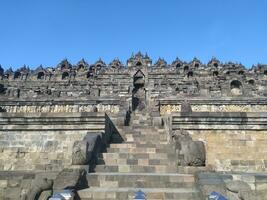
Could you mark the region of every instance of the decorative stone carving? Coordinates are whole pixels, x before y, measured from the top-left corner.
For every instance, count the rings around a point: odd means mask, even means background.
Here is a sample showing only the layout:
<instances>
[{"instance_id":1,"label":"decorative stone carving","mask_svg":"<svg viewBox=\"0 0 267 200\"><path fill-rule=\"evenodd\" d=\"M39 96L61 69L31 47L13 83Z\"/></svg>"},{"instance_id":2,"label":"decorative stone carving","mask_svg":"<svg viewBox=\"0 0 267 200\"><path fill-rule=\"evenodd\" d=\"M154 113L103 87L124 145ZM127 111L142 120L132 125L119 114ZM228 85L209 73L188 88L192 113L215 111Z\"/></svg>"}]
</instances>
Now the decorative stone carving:
<instances>
[{"instance_id":1,"label":"decorative stone carving","mask_svg":"<svg viewBox=\"0 0 267 200\"><path fill-rule=\"evenodd\" d=\"M84 70L83 71L87 69L89 66L87 62L83 59L82 59L76 64L75 69L78 71Z\"/></svg>"},{"instance_id":2,"label":"decorative stone carving","mask_svg":"<svg viewBox=\"0 0 267 200\"><path fill-rule=\"evenodd\" d=\"M88 184L86 178L86 174L87 174L86 170L82 169L71 169L65 168L58 174L55 180L53 185L53 189L54 193L66 189L70 189L79 190L88 187Z\"/></svg>"},{"instance_id":3,"label":"decorative stone carving","mask_svg":"<svg viewBox=\"0 0 267 200\"><path fill-rule=\"evenodd\" d=\"M264 112L262 111L266 112L267 110L267 105L238 105L232 104L234 105L191 105L193 113L194 112ZM177 112L181 112L181 105L161 105L160 107L160 111L161 115L174 113Z\"/></svg>"},{"instance_id":4,"label":"decorative stone carving","mask_svg":"<svg viewBox=\"0 0 267 200\"><path fill-rule=\"evenodd\" d=\"M172 139L174 143L176 151L178 155L179 159L179 163L183 166L205 166L206 155L204 143L200 141L193 141L192 139L187 132L183 130L179 130L172 133Z\"/></svg>"},{"instance_id":5,"label":"decorative stone carving","mask_svg":"<svg viewBox=\"0 0 267 200\"><path fill-rule=\"evenodd\" d=\"M237 200L251 200L255 199L255 193L254 195L250 187L246 182L238 180L235 180L233 181L226 182L226 187L228 191L228 197L229 195L230 199Z\"/></svg>"},{"instance_id":6,"label":"decorative stone carving","mask_svg":"<svg viewBox=\"0 0 267 200\"><path fill-rule=\"evenodd\" d=\"M32 112L50 112L54 113L63 112L95 112L95 111L99 112L103 112L118 113L119 111L119 106L117 105L103 105L99 104L97 105L68 105L60 106L56 105L38 106L1 106L3 107L1 108L7 112L15 113L14 112L18 113L23 112L31 113Z\"/></svg>"},{"instance_id":7,"label":"decorative stone carving","mask_svg":"<svg viewBox=\"0 0 267 200\"><path fill-rule=\"evenodd\" d=\"M181 113L185 115L188 114L192 113L192 109L190 104L189 101L185 100L181 105Z\"/></svg>"},{"instance_id":8,"label":"decorative stone carving","mask_svg":"<svg viewBox=\"0 0 267 200\"><path fill-rule=\"evenodd\" d=\"M86 141L75 141L73 146L72 155L72 165L84 165L88 164L89 160L90 160L90 156L88 150L88 142Z\"/></svg>"},{"instance_id":9,"label":"decorative stone carving","mask_svg":"<svg viewBox=\"0 0 267 200\"><path fill-rule=\"evenodd\" d=\"M159 58L155 64L154 66L157 68L163 68L167 67L167 63L164 59L160 58Z\"/></svg>"},{"instance_id":10,"label":"decorative stone carving","mask_svg":"<svg viewBox=\"0 0 267 200\"><path fill-rule=\"evenodd\" d=\"M109 67L113 70L120 70L123 66L120 60L118 59L114 59L109 65Z\"/></svg>"},{"instance_id":11,"label":"decorative stone carving","mask_svg":"<svg viewBox=\"0 0 267 200\"><path fill-rule=\"evenodd\" d=\"M53 183L53 181L52 180L48 180L45 178L43 179L35 179L32 184L28 194L22 194L24 195L20 198L23 200L31 200L38 199L42 192L46 190L52 189Z\"/></svg>"},{"instance_id":12,"label":"decorative stone carving","mask_svg":"<svg viewBox=\"0 0 267 200\"><path fill-rule=\"evenodd\" d=\"M39 197L38 200L48 200L49 198L50 197L51 197L53 193L52 190L46 190L42 192Z\"/></svg>"},{"instance_id":13,"label":"decorative stone carving","mask_svg":"<svg viewBox=\"0 0 267 200\"><path fill-rule=\"evenodd\" d=\"M132 57L127 60L127 66L131 68L131 67L150 66L152 65L152 60L148 57L147 53L145 56L140 52L137 53L137 54L130 56Z\"/></svg>"},{"instance_id":14,"label":"decorative stone carving","mask_svg":"<svg viewBox=\"0 0 267 200\"><path fill-rule=\"evenodd\" d=\"M89 166L90 161L93 160L91 163L94 164L96 155L93 155L100 151L100 149L97 150L99 144L101 147L101 137L99 133L92 134L94 133L90 133L86 135L82 141L75 141L73 146L72 157L72 164L75 165L84 165L88 164Z\"/></svg>"}]
</instances>

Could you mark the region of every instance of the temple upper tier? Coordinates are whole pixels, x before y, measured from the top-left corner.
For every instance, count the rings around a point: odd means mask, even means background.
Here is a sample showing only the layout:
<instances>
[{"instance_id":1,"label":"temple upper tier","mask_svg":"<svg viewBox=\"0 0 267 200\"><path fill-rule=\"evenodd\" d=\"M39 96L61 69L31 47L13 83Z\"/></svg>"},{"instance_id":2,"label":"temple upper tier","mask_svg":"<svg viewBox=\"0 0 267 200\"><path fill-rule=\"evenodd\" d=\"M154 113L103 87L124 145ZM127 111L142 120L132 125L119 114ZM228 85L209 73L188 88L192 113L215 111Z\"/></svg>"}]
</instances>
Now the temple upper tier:
<instances>
[{"instance_id":1,"label":"temple upper tier","mask_svg":"<svg viewBox=\"0 0 267 200\"><path fill-rule=\"evenodd\" d=\"M172 98L183 97L187 96L191 98L198 97L203 97L207 98L214 97L265 97L267 94L266 81L267 83L267 65L260 64L253 66L249 69L245 68L242 64L230 62L224 63L213 57L206 65L196 58L189 62L182 61L178 58L169 64L162 58L160 58L153 64L151 58L146 54L138 53L131 56L127 61L125 66L119 59L114 59L111 63L107 64L101 59L97 60L94 64L89 64L83 59L76 64L71 64L66 58L57 65L53 67L46 67L40 66L35 69L31 69L25 66L14 71L12 69L4 70L0 67L0 93L1 99L31 99L36 98L44 100L47 99L86 99L94 97L98 98L102 97L109 98L130 98L135 87L135 74L143 74L142 81L144 90L146 91L146 99Z\"/></svg>"}]
</instances>

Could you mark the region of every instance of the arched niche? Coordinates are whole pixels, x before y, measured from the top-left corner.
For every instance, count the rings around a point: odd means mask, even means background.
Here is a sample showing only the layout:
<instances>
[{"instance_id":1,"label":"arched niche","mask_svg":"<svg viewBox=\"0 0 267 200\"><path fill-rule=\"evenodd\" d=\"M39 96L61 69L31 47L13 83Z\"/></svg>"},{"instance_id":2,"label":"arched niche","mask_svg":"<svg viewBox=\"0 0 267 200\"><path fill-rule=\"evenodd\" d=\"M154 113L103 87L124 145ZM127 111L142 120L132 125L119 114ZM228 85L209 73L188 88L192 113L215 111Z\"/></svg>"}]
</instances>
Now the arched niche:
<instances>
[{"instance_id":1,"label":"arched niche","mask_svg":"<svg viewBox=\"0 0 267 200\"><path fill-rule=\"evenodd\" d=\"M5 90L5 88L3 84L0 84L0 94L4 94Z\"/></svg>"},{"instance_id":2,"label":"arched niche","mask_svg":"<svg viewBox=\"0 0 267 200\"><path fill-rule=\"evenodd\" d=\"M181 64L179 63L177 63L176 66L177 69L181 67Z\"/></svg>"},{"instance_id":3,"label":"arched niche","mask_svg":"<svg viewBox=\"0 0 267 200\"><path fill-rule=\"evenodd\" d=\"M255 84L255 80L253 79L251 79L247 82L251 85L254 85Z\"/></svg>"},{"instance_id":4,"label":"arched niche","mask_svg":"<svg viewBox=\"0 0 267 200\"><path fill-rule=\"evenodd\" d=\"M189 77L193 77L193 72L191 71L190 70L187 74L188 79Z\"/></svg>"},{"instance_id":5,"label":"arched niche","mask_svg":"<svg viewBox=\"0 0 267 200\"><path fill-rule=\"evenodd\" d=\"M9 76L9 74L5 74L4 77L4 79L9 79L10 74Z\"/></svg>"},{"instance_id":6,"label":"arched niche","mask_svg":"<svg viewBox=\"0 0 267 200\"><path fill-rule=\"evenodd\" d=\"M218 71L213 71L213 76L218 76L219 72L218 74Z\"/></svg>"},{"instance_id":7,"label":"arched niche","mask_svg":"<svg viewBox=\"0 0 267 200\"><path fill-rule=\"evenodd\" d=\"M62 80L68 79L69 77L69 73L67 72L63 72L62 75Z\"/></svg>"},{"instance_id":8,"label":"arched niche","mask_svg":"<svg viewBox=\"0 0 267 200\"><path fill-rule=\"evenodd\" d=\"M21 77L21 73L19 72L15 72L14 77L14 81L16 79L20 79Z\"/></svg>"},{"instance_id":9,"label":"arched niche","mask_svg":"<svg viewBox=\"0 0 267 200\"><path fill-rule=\"evenodd\" d=\"M195 63L194 66L196 68L197 68L201 65L199 63Z\"/></svg>"},{"instance_id":10,"label":"arched niche","mask_svg":"<svg viewBox=\"0 0 267 200\"><path fill-rule=\"evenodd\" d=\"M78 71L85 68L86 67L82 64L79 64L77 68Z\"/></svg>"},{"instance_id":11,"label":"arched niche","mask_svg":"<svg viewBox=\"0 0 267 200\"><path fill-rule=\"evenodd\" d=\"M184 72L187 72L189 70L189 66L185 65L187 66L184 66Z\"/></svg>"},{"instance_id":12,"label":"arched niche","mask_svg":"<svg viewBox=\"0 0 267 200\"><path fill-rule=\"evenodd\" d=\"M237 96L242 95L242 83L238 80L234 80L232 81L231 81L230 85L231 93L232 95Z\"/></svg>"},{"instance_id":13,"label":"arched niche","mask_svg":"<svg viewBox=\"0 0 267 200\"><path fill-rule=\"evenodd\" d=\"M133 79L133 83L134 87L132 93L132 109L133 111L138 110L140 111L144 109L146 104L145 99L146 99L145 95L146 96L144 85L145 85L145 77L144 73L140 70L139 70L134 74Z\"/></svg>"},{"instance_id":14,"label":"arched niche","mask_svg":"<svg viewBox=\"0 0 267 200\"><path fill-rule=\"evenodd\" d=\"M240 75L244 75L244 71L243 70L239 70L241 71L238 71L239 76Z\"/></svg>"},{"instance_id":15,"label":"arched niche","mask_svg":"<svg viewBox=\"0 0 267 200\"><path fill-rule=\"evenodd\" d=\"M45 76L44 72L39 72L37 75L37 79L40 80L44 80Z\"/></svg>"},{"instance_id":16,"label":"arched niche","mask_svg":"<svg viewBox=\"0 0 267 200\"><path fill-rule=\"evenodd\" d=\"M142 64L139 60L136 64L136 66L142 66Z\"/></svg>"},{"instance_id":17,"label":"arched niche","mask_svg":"<svg viewBox=\"0 0 267 200\"><path fill-rule=\"evenodd\" d=\"M64 64L61 65L61 70L65 69L66 67L66 65Z\"/></svg>"},{"instance_id":18,"label":"arched niche","mask_svg":"<svg viewBox=\"0 0 267 200\"><path fill-rule=\"evenodd\" d=\"M89 71L88 71L86 76L87 78L88 79L93 77L93 71L91 70Z\"/></svg>"},{"instance_id":19,"label":"arched niche","mask_svg":"<svg viewBox=\"0 0 267 200\"><path fill-rule=\"evenodd\" d=\"M51 73L49 73L49 80L51 80L53 76L53 74Z\"/></svg>"},{"instance_id":20,"label":"arched niche","mask_svg":"<svg viewBox=\"0 0 267 200\"><path fill-rule=\"evenodd\" d=\"M145 77L144 73L140 70L139 70L134 74L133 79L133 83L135 87L143 87L145 83Z\"/></svg>"},{"instance_id":21,"label":"arched niche","mask_svg":"<svg viewBox=\"0 0 267 200\"><path fill-rule=\"evenodd\" d=\"M212 65L216 68L218 67L218 63L216 62Z\"/></svg>"},{"instance_id":22,"label":"arched niche","mask_svg":"<svg viewBox=\"0 0 267 200\"><path fill-rule=\"evenodd\" d=\"M96 63L94 72L97 76L99 74L103 66L104 65L98 64L97 65Z\"/></svg>"},{"instance_id":23,"label":"arched niche","mask_svg":"<svg viewBox=\"0 0 267 200\"><path fill-rule=\"evenodd\" d=\"M102 65L101 64L97 64L96 67L96 69L101 69L102 67Z\"/></svg>"}]
</instances>

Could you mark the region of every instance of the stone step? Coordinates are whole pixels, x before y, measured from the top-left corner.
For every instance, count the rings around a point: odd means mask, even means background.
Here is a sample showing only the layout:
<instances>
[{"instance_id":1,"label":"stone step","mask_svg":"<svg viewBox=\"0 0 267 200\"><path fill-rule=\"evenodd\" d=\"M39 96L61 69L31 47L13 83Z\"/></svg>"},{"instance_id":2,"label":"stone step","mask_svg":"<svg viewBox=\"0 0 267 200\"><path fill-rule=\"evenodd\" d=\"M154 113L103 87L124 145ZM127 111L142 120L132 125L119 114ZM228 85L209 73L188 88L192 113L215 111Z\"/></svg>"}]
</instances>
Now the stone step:
<instances>
[{"instance_id":1,"label":"stone step","mask_svg":"<svg viewBox=\"0 0 267 200\"><path fill-rule=\"evenodd\" d=\"M99 158L102 158L107 159L105 158L114 159L118 159L122 158L127 159L174 159L176 158L176 154L174 153L101 153L100 155L99 153Z\"/></svg>"},{"instance_id":2,"label":"stone step","mask_svg":"<svg viewBox=\"0 0 267 200\"><path fill-rule=\"evenodd\" d=\"M114 143L119 144L117 143L122 143L123 142L125 138L124 139L124 135L114 134L112 134L111 138L111 142Z\"/></svg>"},{"instance_id":3,"label":"stone step","mask_svg":"<svg viewBox=\"0 0 267 200\"><path fill-rule=\"evenodd\" d=\"M123 127L123 130L126 131L132 131L130 130L134 131L147 130L160 131L158 132L165 131L165 130L163 127L159 126L151 126L135 125L134 126L132 125L128 126Z\"/></svg>"},{"instance_id":4,"label":"stone step","mask_svg":"<svg viewBox=\"0 0 267 200\"><path fill-rule=\"evenodd\" d=\"M96 187L106 187L110 188L127 187L140 188L138 187L147 188L187 188L195 186L195 180L194 175L185 174L163 173L156 173L158 174L152 173L91 173L87 175L87 179L89 183L89 188Z\"/></svg>"},{"instance_id":5,"label":"stone step","mask_svg":"<svg viewBox=\"0 0 267 200\"><path fill-rule=\"evenodd\" d=\"M128 142L126 143L119 143L113 144L113 143L109 145L109 148L137 148L141 147L154 148L171 148L171 145L166 142L164 143L158 143L154 144L149 142L139 143Z\"/></svg>"},{"instance_id":6,"label":"stone step","mask_svg":"<svg viewBox=\"0 0 267 200\"><path fill-rule=\"evenodd\" d=\"M79 190L78 193L79 197L83 200L98 200L102 199L109 200L113 199L120 200L134 199L135 193L140 190L145 193L146 200L152 200L169 199L190 200L199 200L200 198L200 193L198 189L194 188L141 188L86 188L88 189Z\"/></svg>"},{"instance_id":7,"label":"stone step","mask_svg":"<svg viewBox=\"0 0 267 200\"><path fill-rule=\"evenodd\" d=\"M135 121L137 122L134 121L130 124L133 126L137 125L140 126L140 125L145 126L152 126L152 122L142 121L144 122L140 121Z\"/></svg>"},{"instance_id":8,"label":"stone step","mask_svg":"<svg viewBox=\"0 0 267 200\"><path fill-rule=\"evenodd\" d=\"M142 127L140 126L145 127L153 127L152 121L144 120L133 120L130 122L130 126L133 126L131 127L135 126L139 126Z\"/></svg>"},{"instance_id":9,"label":"stone step","mask_svg":"<svg viewBox=\"0 0 267 200\"><path fill-rule=\"evenodd\" d=\"M161 165L153 165L148 166L142 165L97 165L94 171L97 172L116 172L127 173L131 172L148 173L176 173L177 171L177 167L173 166Z\"/></svg>"},{"instance_id":10,"label":"stone step","mask_svg":"<svg viewBox=\"0 0 267 200\"><path fill-rule=\"evenodd\" d=\"M142 120L147 120L152 119L149 115L139 114L137 115L132 115L131 119L134 120L139 120L137 119Z\"/></svg>"},{"instance_id":11,"label":"stone step","mask_svg":"<svg viewBox=\"0 0 267 200\"><path fill-rule=\"evenodd\" d=\"M152 119L151 118L143 117L133 117L131 120L132 124L134 122L152 122Z\"/></svg>"},{"instance_id":12,"label":"stone step","mask_svg":"<svg viewBox=\"0 0 267 200\"><path fill-rule=\"evenodd\" d=\"M147 165L145 166L154 165L175 165L177 164L175 160L165 159L117 159L109 158L103 159L99 158L97 162L98 165Z\"/></svg>"},{"instance_id":13,"label":"stone step","mask_svg":"<svg viewBox=\"0 0 267 200\"><path fill-rule=\"evenodd\" d=\"M165 147L159 148L154 148L138 147L134 147L132 148L107 148L107 152L110 153L170 153L174 152L173 150L167 147L163 148Z\"/></svg>"},{"instance_id":14,"label":"stone step","mask_svg":"<svg viewBox=\"0 0 267 200\"><path fill-rule=\"evenodd\" d=\"M138 120L142 121L147 120L151 120L153 119L149 116L141 115L135 116L137 115L133 116L132 115L131 120Z\"/></svg>"},{"instance_id":15,"label":"stone step","mask_svg":"<svg viewBox=\"0 0 267 200\"><path fill-rule=\"evenodd\" d=\"M133 120L139 120L137 119L142 120L151 120L152 119L151 116L143 114L137 114L139 115L134 115L130 118Z\"/></svg>"},{"instance_id":16,"label":"stone step","mask_svg":"<svg viewBox=\"0 0 267 200\"><path fill-rule=\"evenodd\" d=\"M140 143L138 142L143 142L147 140L154 143L161 142L167 142L167 139L163 137L161 138L156 137L152 139L140 138L135 138L128 136L126 137L125 138L125 142L136 142Z\"/></svg>"},{"instance_id":17,"label":"stone step","mask_svg":"<svg viewBox=\"0 0 267 200\"><path fill-rule=\"evenodd\" d=\"M143 141L145 140L137 142L135 141L123 141L123 144L135 144L139 146L140 144L140 148L142 146L144 147L145 145L145 148L147 143L148 147L150 147L150 145L167 145L171 147L171 146L168 141L164 140L166 141L160 141L156 142L152 141Z\"/></svg>"},{"instance_id":18,"label":"stone step","mask_svg":"<svg viewBox=\"0 0 267 200\"><path fill-rule=\"evenodd\" d=\"M141 136L146 135L166 135L166 131L164 130L160 131L148 130L134 130L132 131L124 131L124 134L128 134L140 136L141 134Z\"/></svg>"},{"instance_id":19,"label":"stone step","mask_svg":"<svg viewBox=\"0 0 267 200\"><path fill-rule=\"evenodd\" d=\"M189 166L178 166L178 173L185 174L195 174L196 172L203 171L208 171L211 169L207 169L209 168L202 166L204 167Z\"/></svg>"},{"instance_id":20,"label":"stone step","mask_svg":"<svg viewBox=\"0 0 267 200\"><path fill-rule=\"evenodd\" d=\"M167 141L168 138L167 135L140 135L138 136L130 134L125 134L126 141L136 141L134 142L146 141L155 142L153 143L160 141Z\"/></svg>"}]
</instances>

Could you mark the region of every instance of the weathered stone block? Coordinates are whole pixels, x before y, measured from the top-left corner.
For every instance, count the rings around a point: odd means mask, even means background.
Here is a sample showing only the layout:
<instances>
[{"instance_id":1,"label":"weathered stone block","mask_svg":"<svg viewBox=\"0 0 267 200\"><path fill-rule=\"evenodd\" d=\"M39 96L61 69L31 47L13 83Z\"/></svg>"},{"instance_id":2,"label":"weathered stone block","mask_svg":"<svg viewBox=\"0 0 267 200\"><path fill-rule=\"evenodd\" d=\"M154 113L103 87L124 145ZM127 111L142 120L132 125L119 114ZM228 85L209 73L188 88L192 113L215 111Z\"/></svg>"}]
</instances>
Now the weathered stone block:
<instances>
[{"instance_id":1,"label":"weathered stone block","mask_svg":"<svg viewBox=\"0 0 267 200\"><path fill-rule=\"evenodd\" d=\"M180 164L186 166L203 166L205 165L206 155L205 147L203 142L199 141L193 141L191 137L187 133L182 130L181 131L177 131L172 134L173 141L175 145L175 148L180 158Z\"/></svg>"}]
</instances>

